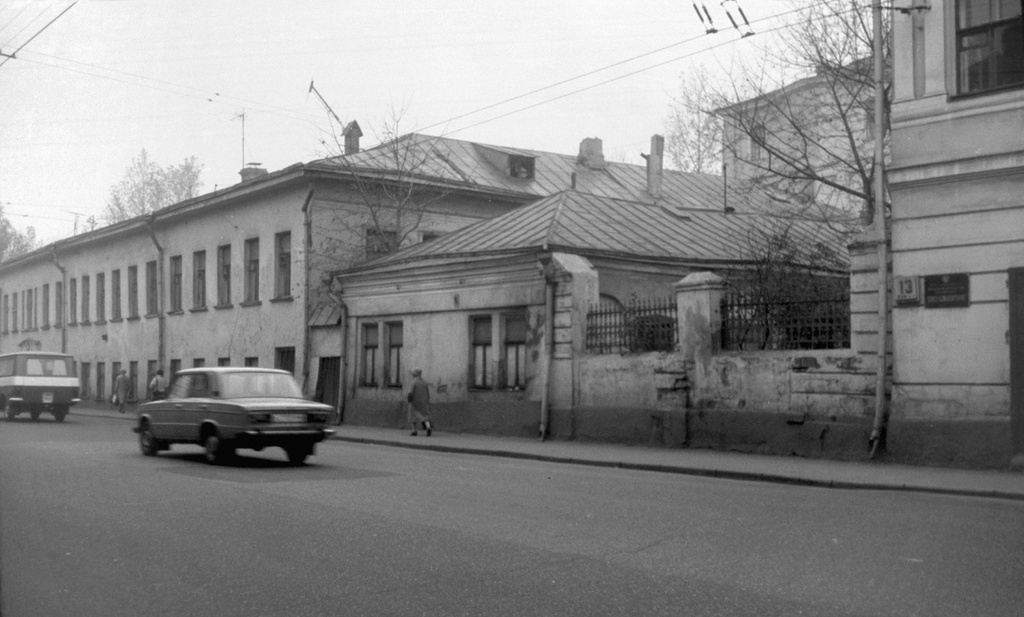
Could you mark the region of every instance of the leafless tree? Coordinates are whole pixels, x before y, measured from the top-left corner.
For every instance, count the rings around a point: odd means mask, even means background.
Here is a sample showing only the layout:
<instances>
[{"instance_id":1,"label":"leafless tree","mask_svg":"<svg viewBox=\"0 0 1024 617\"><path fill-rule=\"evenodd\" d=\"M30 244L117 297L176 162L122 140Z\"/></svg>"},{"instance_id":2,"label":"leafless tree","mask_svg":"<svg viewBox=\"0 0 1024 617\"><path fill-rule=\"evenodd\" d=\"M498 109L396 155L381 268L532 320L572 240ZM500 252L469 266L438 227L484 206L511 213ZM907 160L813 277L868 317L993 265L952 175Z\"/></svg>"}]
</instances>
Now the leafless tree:
<instances>
[{"instance_id":1,"label":"leafless tree","mask_svg":"<svg viewBox=\"0 0 1024 617\"><path fill-rule=\"evenodd\" d=\"M762 47L762 60L756 67L748 68L730 86L717 92L717 113L723 124L723 144L730 184L748 182L750 186L773 196L775 212L817 218L848 232L856 223L859 215L867 219L874 210L872 186L875 178L873 101L875 89L872 54L872 17L869 3L852 0L823 0L805 6L776 42ZM886 119L891 98L890 82L883 80ZM885 43L884 67L891 67L890 46ZM883 138L888 149L888 126L886 122ZM888 19L883 29L888 40Z\"/></svg>"},{"instance_id":2,"label":"leafless tree","mask_svg":"<svg viewBox=\"0 0 1024 617\"><path fill-rule=\"evenodd\" d=\"M716 174L720 172L722 161L722 134L721 121L713 114L720 101L712 86L707 68L701 64L682 74L679 93L673 100L666 123L667 135L666 146L672 166L681 171L688 172Z\"/></svg>"},{"instance_id":3,"label":"leafless tree","mask_svg":"<svg viewBox=\"0 0 1024 617\"><path fill-rule=\"evenodd\" d=\"M144 148L132 161L125 171L125 175L111 190L104 217L109 224L133 218L196 196L202 185L199 178L202 172L203 166L197 162L195 157L189 157L179 164L162 167L150 160L147 152Z\"/></svg>"}]
</instances>

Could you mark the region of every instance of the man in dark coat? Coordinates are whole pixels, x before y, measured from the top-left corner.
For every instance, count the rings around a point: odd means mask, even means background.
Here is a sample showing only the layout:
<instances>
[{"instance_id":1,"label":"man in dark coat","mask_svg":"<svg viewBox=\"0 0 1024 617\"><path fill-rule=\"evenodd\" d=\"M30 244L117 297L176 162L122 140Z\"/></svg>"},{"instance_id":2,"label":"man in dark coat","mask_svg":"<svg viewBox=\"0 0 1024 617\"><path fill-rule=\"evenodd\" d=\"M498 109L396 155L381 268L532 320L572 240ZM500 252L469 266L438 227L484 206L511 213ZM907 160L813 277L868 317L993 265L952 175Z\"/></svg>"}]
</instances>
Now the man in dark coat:
<instances>
[{"instance_id":1,"label":"man in dark coat","mask_svg":"<svg viewBox=\"0 0 1024 617\"><path fill-rule=\"evenodd\" d=\"M432 424L430 416L429 386L422 378L422 371L415 368L412 372L413 380L407 396L409 421L412 426L411 436L417 436L417 426L422 426L426 431L428 438L432 433Z\"/></svg>"}]
</instances>

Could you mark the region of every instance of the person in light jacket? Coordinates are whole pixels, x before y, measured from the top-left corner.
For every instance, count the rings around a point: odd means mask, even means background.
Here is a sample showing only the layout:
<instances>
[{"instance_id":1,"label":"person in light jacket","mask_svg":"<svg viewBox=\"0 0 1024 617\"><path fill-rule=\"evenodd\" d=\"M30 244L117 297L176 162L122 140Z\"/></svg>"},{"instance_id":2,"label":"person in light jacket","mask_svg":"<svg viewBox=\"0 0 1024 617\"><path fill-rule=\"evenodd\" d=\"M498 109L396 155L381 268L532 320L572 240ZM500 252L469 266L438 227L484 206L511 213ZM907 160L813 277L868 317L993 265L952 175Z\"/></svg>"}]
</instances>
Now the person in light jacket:
<instances>
[{"instance_id":1,"label":"person in light jacket","mask_svg":"<svg viewBox=\"0 0 1024 617\"><path fill-rule=\"evenodd\" d=\"M413 380L407 396L408 406L408 415L412 430L411 435L415 437L418 433L417 428L421 425L428 437L432 434L432 424L430 416L429 386L422 378L422 371L415 368L412 372Z\"/></svg>"}]
</instances>

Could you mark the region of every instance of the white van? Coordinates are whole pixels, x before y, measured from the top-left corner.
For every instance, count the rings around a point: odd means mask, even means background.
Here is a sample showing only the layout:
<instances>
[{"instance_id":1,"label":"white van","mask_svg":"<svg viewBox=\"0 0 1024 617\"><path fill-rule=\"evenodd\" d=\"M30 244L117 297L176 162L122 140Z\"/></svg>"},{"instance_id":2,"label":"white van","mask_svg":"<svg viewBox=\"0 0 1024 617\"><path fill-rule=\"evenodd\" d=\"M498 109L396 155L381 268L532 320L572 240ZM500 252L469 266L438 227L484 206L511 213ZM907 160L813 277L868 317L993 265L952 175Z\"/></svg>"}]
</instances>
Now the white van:
<instances>
[{"instance_id":1,"label":"white van","mask_svg":"<svg viewBox=\"0 0 1024 617\"><path fill-rule=\"evenodd\" d=\"M36 351L0 354L0 411L6 413L8 419L12 420L20 413L28 413L33 420L37 420L44 411L52 414L58 422L63 421L71 406L79 402L79 382L76 371L76 364L72 356L58 353Z\"/></svg>"}]
</instances>

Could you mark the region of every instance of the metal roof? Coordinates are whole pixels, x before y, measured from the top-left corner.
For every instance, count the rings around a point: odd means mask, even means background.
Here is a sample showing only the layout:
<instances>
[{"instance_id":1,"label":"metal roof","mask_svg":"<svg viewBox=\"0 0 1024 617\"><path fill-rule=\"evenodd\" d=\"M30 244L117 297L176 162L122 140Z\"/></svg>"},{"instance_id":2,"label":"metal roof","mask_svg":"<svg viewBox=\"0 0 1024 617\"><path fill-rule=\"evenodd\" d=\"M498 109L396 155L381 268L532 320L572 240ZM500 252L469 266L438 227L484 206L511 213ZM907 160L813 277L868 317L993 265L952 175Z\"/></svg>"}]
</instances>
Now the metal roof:
<instances>
[{"instance_id":1,"label":"metal roof","mask_svg":"<svg viewBox=\"0 0 1024 617\"><path fill-rule=\"evenodd\" d=\"M655 204L613 198L570 190L561 192L497 217L476 223L430 241L414 245L344 272L366 271L382 266L422 260L543 250L647 259L680 263L730 262L735 264L756 261L759 256L757 245L776 232L785 232L803 246L821 245L841 255L846 255L841 236L825 226L812 221L777 218L759 214L703 210L681 211Z\"/></svg>"},{"instance_id":2,"label":"metal roof","mask_svg":"<svg viewBox=\"0 0 1024 617\"><path fill-rule=\"evenodd\" d=\"M394 141L352 154L313 161L309 166L356 173L377 173L384 177L405 174L466 188L518 194L525 198L541 198L572 188L591 195L638 201L654 201L647 191L647 166L613 162L595 166L579 161L577 156L478 143L413 133L400 137ZM696 209L722 210L726 202L739 211L758 206L753 201L768 202L764 197L748 190L730 188L728 196L724 194L723 178L718 175L690 173L665 169L663 173L661 193L657 201L666 207L683 210ZM527 179L515 178L496 164L497 155L526 156L534 159L534 177Z\"/></svg>"}]
</instances>

